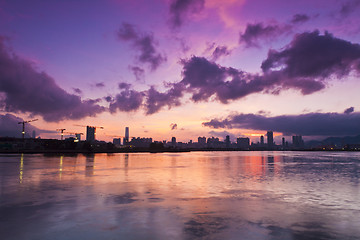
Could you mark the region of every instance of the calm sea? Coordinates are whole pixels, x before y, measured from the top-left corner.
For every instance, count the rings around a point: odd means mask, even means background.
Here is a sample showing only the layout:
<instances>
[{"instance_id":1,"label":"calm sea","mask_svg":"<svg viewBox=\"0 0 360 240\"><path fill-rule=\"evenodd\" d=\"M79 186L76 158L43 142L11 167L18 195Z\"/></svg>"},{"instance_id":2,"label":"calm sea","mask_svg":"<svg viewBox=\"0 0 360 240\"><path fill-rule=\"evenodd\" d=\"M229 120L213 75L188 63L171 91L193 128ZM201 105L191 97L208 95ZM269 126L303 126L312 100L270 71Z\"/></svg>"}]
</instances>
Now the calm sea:
<instances>
[{"instance_id":1,"label":"calm sea","mask_svg":"<svg viewBox=\"0 0 360 240\"><path fill-rule=\"evenodd\" d=\"M59 239L257 239L360 239L360 152L192 152L190 153L160 153L106 154L63 156L25 155L0 155L0 239L8 240Z\"/></svg>"}]
</instances>

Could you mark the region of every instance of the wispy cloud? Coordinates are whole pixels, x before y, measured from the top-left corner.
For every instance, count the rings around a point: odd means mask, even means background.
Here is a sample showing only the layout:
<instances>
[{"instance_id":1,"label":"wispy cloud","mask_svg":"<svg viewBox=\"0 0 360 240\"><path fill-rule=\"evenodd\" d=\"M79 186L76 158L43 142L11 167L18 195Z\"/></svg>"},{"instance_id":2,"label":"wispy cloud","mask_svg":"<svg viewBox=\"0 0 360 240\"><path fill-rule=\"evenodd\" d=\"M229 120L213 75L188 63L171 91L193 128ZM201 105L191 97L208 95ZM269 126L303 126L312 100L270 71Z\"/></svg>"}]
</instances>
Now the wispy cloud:
<instances>
[{"instance_id":1,"label":"wispy cloud","mask_svg":"<svg viewBox=\"0 0 360 240\"><path fill-rule=\"evenodd\" d=\"M176 29L182 26L186 18L187 18L193 14L195 14L201 12L204 8L205 0L173 0L170 5L170 19L171 27Z\"/></svg>"},{"instance_id":2,"label":"wispy cloud","mask_svg":"<svg viewBox=\"0 0 360 240\"><path fill-rule=\"evenodd\" d=\"M172 130L176 130L178 126L177 125L176 123L171 123L170 126L171 131Z\"/></svg>"},{"instance_id":3,"label":"wispy cloud","mask_svg":"<svg viewBox=\"0 0 360 240\"><path fill-rule=\"evenodd\" d=\"M290 25L268 24L265 24L260 22L261 23L247 24L245 31L242 33L240 33L240 37L239 41L242 45L243 42L247 48L252 47L259 47L259 42L261 41L274 39L285 33L291 32L292 26Z\"/></svg>"},{"instance_id":4,"label":"wispy cloud","mask_svg":"<svg viewBox=\"0 0 360 240\"><path fill-rule=\"evenodd\" d=\"M139 31L134 25L127 23L123 23L119 30L117 35L120 40L130 42L133 48L139 52L137 59L139 62L149 64L151 70L156 70L162 63L166 61L166 55L160 54L156 48L157 43L154 38L153 33L147 33Z\"/></svg>"}]
</instances>

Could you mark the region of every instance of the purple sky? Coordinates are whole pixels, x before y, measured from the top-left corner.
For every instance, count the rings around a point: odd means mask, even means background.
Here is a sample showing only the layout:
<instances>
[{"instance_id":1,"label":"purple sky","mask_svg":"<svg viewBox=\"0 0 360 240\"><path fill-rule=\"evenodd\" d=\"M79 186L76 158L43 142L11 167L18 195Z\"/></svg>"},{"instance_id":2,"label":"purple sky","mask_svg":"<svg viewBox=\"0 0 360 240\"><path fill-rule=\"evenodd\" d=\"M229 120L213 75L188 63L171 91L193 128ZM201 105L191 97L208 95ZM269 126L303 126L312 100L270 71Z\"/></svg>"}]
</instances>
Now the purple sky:
<instances>
[{"instance_id":1,"label":"purple sky","mask_svg":"<svg viewBox=\"0 0 360 240\"><path fill-rule=\"evenodd\" d=\"M21 119L40 118L31 125L43 137L60 137L54 130L65 127L69 132L84 132L84 129L73 124L104 126L97 134L99 139L107 140L124 135L124 126L130 126L130 136L143 137L152 137L156 140L170 140L173 135L180 141L196 140L198 136L250 136L274 130L277 143L282 135L300 134L308 137L354 135L359 134L360 84L360 0L275 1L243 0L162 0L147 1L109 0L105 1L0 0L0 103L2 111L0 121L1 135L11 135L8 125ZM14 133L18 127L20 132L20 125L14 125ZM256 142L258 137L251 137Z\"/></svg>"}]
</instances>

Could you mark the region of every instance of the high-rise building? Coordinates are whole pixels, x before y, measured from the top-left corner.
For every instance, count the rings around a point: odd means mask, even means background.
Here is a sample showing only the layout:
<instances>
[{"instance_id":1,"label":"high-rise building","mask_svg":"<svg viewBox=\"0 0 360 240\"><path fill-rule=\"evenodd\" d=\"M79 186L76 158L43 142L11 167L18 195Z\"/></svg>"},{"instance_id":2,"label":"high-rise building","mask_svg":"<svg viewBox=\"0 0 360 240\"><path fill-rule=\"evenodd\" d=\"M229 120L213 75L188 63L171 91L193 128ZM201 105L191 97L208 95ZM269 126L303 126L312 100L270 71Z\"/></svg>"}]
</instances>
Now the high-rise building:
<instances>
[{"instance_id":1,"label":"high-rise building","mask_svg":"<svg viewBox=\"0 0 360 240\"><path fill-rule=\"evenodd\" d=\"M95 134L96 128L91 126L87 126L86 137L86 141L90 141L90 142L95 140Z\"/></svg>"},{"instance_id":2,"label":"high-rise building","mask_svg":"<svg viewBox=\"0 0 360 240\"><path fill-rule=\"evenodd\" d=\"M129 127L125 127L125 134L124 143L123 144L125 145L129 143Z\"/></svg>"},{"instance_id":3,"label":"high-rise building","mask_svg":"<svg viewBox=\"0 0 360 240\"><path fill-rule=\"evenodd\" d=\"M268 131L267 134L267 143L268 147L272 147L274 143L273 140L273 132L272 131Z\"/></svg>"},{"instance_id":4,"label":"high-rise building","mask_svg":"<svg viewBox=\"0 0 360 240\"><path fill-rule=\"evenodd\" d=\"M293 147L299 148L300 147L304 147L304 142L301 135L297 135L299 136L292 136Z\"/></svg>"},{"instance_id":5,"label":"high-rise building","mask_svg":"<svg viewBox=\"0 0 360 240\"><path fill-rule=\"evenodd\" d=\"M32 133L32 138L34 138L35 140L36 136L36 131L34 129Z\"/></svg>"},{"instance_id":6,"label":"high-rise building","mask_svg":"<svg viewBox=\"0 0 360 240\"><path fill-rule=\"evenodd\" d=\"M282 146L285 147L285 138L283 136L282 141Z\"/></svg>"},{"instance_id":7,"label":"high-rise building","mask_svg":"<svg viewBox=\"0 0 360 240\"><path fill-rule=\"evenodd\" d=\"M226 148L229 148L230 146L230 137L231 136L227 135L225 140Z\"/></svg>"},{"instance_id":8,"label":"high-rise building","mask_svg":"<svg viewBox=\"0 0 360 240\"><path fill-rule=\"evenodd\" d=\"M264 136L261 136L260 139L260 145L263 146L264 144Z\"/></svg>"}]
</instances>

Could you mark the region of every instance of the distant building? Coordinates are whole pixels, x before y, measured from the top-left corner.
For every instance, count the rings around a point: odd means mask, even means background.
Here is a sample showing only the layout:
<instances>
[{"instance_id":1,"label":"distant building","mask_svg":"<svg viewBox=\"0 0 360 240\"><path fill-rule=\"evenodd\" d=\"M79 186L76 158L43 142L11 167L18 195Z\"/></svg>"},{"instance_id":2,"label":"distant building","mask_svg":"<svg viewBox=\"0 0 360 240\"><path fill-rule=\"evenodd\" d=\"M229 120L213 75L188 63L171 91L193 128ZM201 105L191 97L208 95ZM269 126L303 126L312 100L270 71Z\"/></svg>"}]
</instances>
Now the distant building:
<instances>
[{"instance_id":1,"label":"distant building","mask_svg":"<svg viewBox=\"0 0 360 240\"><path fill-rule=\"evenodd\" d=\"M131 145L135 147L141 147L146 148L150 147L151 143L153 142L152 138L143 138L137 137L136 139L134 136L130 142L129 141L130 145Z\"/></svg>"},{"instance_id":2,"label":"distant building","mask_svg":"<svg viewBox=\"0 0 360 240\"><path fill-rule=\"evenodd\" d=\"M260 145L263 146L264 144L264 136L261 136L260 139Z\"/></svg>"},{"instance_id":3,"label":"distant building","mask_svg":"<svg viewBox=\"0 0 360 240\"><path fill-rule=\"evenodd\" d=\"M35 139L36 137L36 131L34 129L32 132L32 138Z\"/></svg>"},{"instance_id":4,"label":"distant building","mask_svg":"<svg viewBox=\"0 0 360 240\"><path fill-rule=\"evenodd\" d=\"M82 133L80 134L81 133L77 133L76 132L75 137L78 141L81 141L81 137Z\"/></svg>"},{"instance_id":5,"label":"distant building","mask_svg":"<svg viewBox=\"0 0 360 240\"><path fill-rule=\"evenodd\" d=\"M121 138L113 138L113 144L118 146L121 145Z\"/></svg>"},{"instance_id":6,"label":"distant building","mask_svg":"<svg viewBox=\"0 0 360 240\"><path fill-rule=\"evenodd\" d=\"M273 147L274 143L273 138L273 133L272 131L268 131L267 134L267 144L269 148Z\"/></svg>"},{"instance_id":7,"label":"distant building","mask_svg":"<svg viewBox=\"0 0 360 240\"><path fill-rule=\"evenodd\" d=\"M198 137L198 144L201 145L206 145L206 137Z\"/></svg>"},{"instance_id":8,"label":"distant building","mask_svg":"<svg viewBox=\"0 0 360 240\"><path fill-rule=\"evenodd\" d=\"M230 137L231 136L227 135L225 141L226 148L230 148Z\"/></svg>"},{"instance_id":9,"label":"distant building","mask_svg":"<svg viewBox=\"0 0 360 240\"><path fill-rule=\"evenodd\" d=\"M96 128L91 126L87 126L86 137L86 141L90 141L90 142L95 140L95 134Z\"/></svg>"},{"instance_id":10,"label":"distant building","mask_svg":"<svg viewBox=\"0 0 360 240\"><path fill-rule=\"evenodd\" d=\"M176 146L176 137L172 137L171 141L171 145L174 146Z\"/></svg>"},{"instance_id":11,"label":"distant building","mask_svg":"<svg viewBox=\"0 0 360 240\"><path fill-rule=\"evenodd\" d=\"M207 141L207 147L214 148L218 148L224 146L224 143L222 142L220 142L219 138L218 138L210 137L212 138L208 138Z\"/></svg>"},{"instance_id":12,"label":"distant building","mask_svg":"<svg viewBox=\"0 0 360 240\"><path fill-rule=\"evenodd\" d=\"M286 143L285 142L285 138L283 136L282 141L282 145L284 148Z\"/></svg>"},{"instance_id":13,"label":"distant building","mask_svg":"<svg viewBox=\"0 0 360 240\"><path fill-rule=\"evenodd\" d=\"M297 148L301 148L304 147L304 142L301 135L294 135L296 136L292 136L292 141L293 147Z\"/></svg>"},{"instance_id":14,"label":"distant building","mask_svg":"<svg viewBox=\"0 0 360 240\"><path fill-rule=\"evenodd\" d=\"M243 149L249 149L250 145L250 139L248 138L243 138L239 137L238 139L237 137L237 147Z\"/></svg>"}]
</instances>

